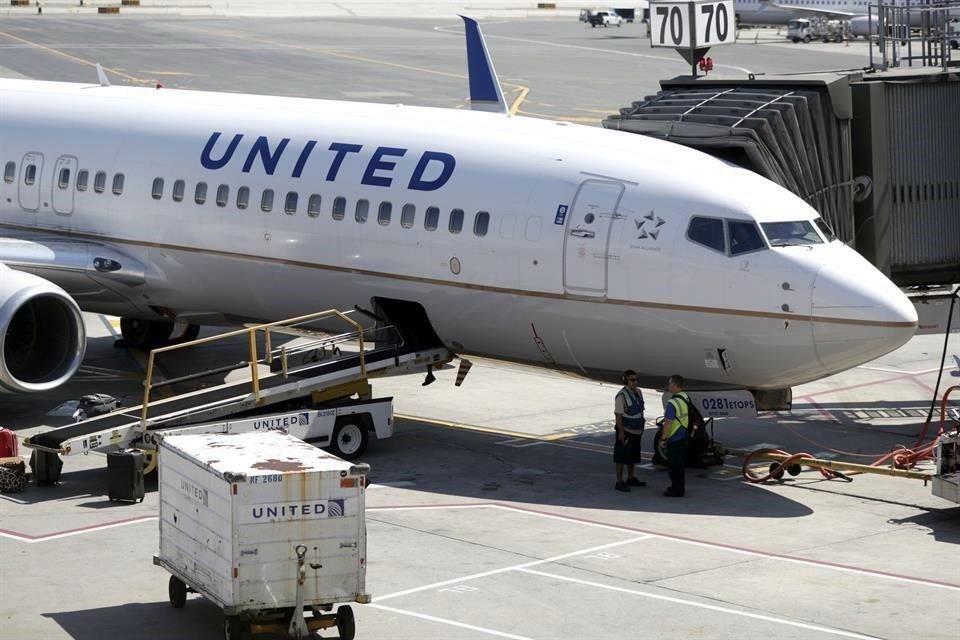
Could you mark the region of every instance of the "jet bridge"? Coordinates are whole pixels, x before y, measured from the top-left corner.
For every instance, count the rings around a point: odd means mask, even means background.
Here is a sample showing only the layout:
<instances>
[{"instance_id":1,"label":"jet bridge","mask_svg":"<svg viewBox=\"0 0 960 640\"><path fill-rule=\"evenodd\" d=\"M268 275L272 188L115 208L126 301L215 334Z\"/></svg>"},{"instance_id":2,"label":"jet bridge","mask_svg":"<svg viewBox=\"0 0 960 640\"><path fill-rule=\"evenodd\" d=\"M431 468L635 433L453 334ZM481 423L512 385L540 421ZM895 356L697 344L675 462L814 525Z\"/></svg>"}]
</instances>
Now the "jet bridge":
<instances>
[{"instance_id":1,"label":"jet bridge","mask_svg":"<svg viewBox=\"0 0 960 640\"><path fill-rule=\"evenodd\" d=\"M789 189L817 209L842 240L853 246L900 286L948 284L960 281L960 166L956 160L960 142L960 75L956 70L916 69L906 71L803 74L787 76L751 76L746 80L680 77L661 82L661 92L634 102L603 121L603 127L661 138L689 146L752 170Z\"/></svg>"},{"instance_id":2,"label":"jet bridge","mask_svg":"<svg viewBox=\"0 0 960 640\"><path fill-rule=\"evenodd\" d=\"M409 317L404 325L388 324L381 315L375 326L365 327L351 316L359 312L325 311L283 321L259 325L185 343L153 350L149 355L142 405L122 409L27 438L23 443L42 452L68 455L147 442L151 433L218 419L309 406L352 395L370 396L368 378L396 373L409 369L436 366L452 360L453 355L438 339L432 342L423 339L433 331L423 331L410 340ZM220 346L238 338L246 342L247 359L170 378L158 377L158 358L173 352L183 352L204 345ZM177 393L177 388L186 383L195 383L217 377L221 383ZM324 330L332 325L332 320L348 326L347 332L331 333Z\"/></svg>"}]
</instances>

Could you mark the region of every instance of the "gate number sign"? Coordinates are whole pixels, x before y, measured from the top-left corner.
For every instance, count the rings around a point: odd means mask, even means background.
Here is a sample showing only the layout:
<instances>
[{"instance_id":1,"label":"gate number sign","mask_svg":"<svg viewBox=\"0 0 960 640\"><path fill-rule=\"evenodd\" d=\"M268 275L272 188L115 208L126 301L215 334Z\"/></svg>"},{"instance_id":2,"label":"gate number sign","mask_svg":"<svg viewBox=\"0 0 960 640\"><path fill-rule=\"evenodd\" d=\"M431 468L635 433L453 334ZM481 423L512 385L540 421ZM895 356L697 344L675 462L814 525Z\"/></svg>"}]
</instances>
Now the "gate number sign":
<instances>
[{"instance_id":1,"label":"gate number sign","mask_svg":"<svg viewBox=\"0 0 960 640\"><path fill-rule=\"evenodd\" d=\"M683 2L650 2L651 29L650 34L652 47L669 47L679 49L697 49L735 42L736 30L734 4L733 0L707 1L692 1Z\"/></svg>"}]
</instances>

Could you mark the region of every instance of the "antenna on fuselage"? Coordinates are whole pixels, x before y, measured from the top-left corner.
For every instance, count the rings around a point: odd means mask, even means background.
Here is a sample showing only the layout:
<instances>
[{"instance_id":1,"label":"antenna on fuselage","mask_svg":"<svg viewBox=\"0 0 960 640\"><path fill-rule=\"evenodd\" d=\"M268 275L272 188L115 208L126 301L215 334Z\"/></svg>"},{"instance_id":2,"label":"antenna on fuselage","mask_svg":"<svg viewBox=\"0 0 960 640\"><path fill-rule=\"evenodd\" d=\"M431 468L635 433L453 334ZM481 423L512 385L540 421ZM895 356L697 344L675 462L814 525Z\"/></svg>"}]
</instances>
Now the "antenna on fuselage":
<instances>
[{"instance_id":1,"label":"antenna on fuselage","mask_svg":"<svg viewBox=\"0 0 960 640\"><path fill-rule=\"evenodd\" d=\"M101 65L97 62L96 67L100 86L107 87L111 85Z\"/></svg>"},{"instance_id":2,"label":"antenna on fuselage","mask_svg":"<svg viewBox=\"0 0 960 640\"><path fill-rule=\"evenodd\" d=\"M480 27L476 20L460 15L465 25L467 56L469 96L471 109L476 110L509 114L509 110L506 104L501 87L488 52Z\"/></svg>"}]
</instances>

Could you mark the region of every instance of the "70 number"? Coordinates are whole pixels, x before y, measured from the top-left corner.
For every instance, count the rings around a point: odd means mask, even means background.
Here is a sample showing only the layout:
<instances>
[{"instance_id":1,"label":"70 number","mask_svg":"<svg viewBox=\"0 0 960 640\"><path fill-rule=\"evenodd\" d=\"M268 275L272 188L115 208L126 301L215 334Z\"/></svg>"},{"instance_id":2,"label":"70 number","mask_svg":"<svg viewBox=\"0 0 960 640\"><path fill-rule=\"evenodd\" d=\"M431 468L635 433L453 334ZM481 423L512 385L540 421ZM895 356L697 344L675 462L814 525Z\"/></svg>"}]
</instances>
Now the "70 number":
<instances>
[{"instance_id":1,"label":"70 number","mask_svg":"<svg viewBox=\"0 0 960 640\"><path fill-rule=\"evenodd\" d=\"M683 39L683 16L680 7L676 6L672 7L658 6L656 9L656 14L665 18L661 22L660 42L666 42L666 28L669 21L671 39L675 45L680 45Z\"/></svg>"},{"instance_id":2,"label":"70 number","mask_svg":"<svg viewBox=\"0 0 960 640\"><path fill-rule=\"evenodd\" d=\"M715 23L717 40L723 43L726 39L728 34L729 22L727 9L725 4L720 3L716 5L707 4L700 7L701 14L705 14L707 17L704 34L704 42L711 42L711 29ZM717 18L714 22L714 16Z\"/></svg>"}]
</instances>

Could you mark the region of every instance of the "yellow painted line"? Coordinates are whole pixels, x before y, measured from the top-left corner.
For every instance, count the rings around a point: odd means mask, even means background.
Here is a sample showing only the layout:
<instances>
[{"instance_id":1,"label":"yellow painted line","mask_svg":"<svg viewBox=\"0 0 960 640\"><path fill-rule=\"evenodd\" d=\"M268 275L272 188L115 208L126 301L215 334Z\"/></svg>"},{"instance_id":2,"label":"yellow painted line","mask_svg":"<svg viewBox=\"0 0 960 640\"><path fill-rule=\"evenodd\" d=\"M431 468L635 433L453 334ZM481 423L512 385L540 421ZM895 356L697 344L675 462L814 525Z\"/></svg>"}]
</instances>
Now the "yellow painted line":
<instances>
[{"instance_id":1,"label":"yellow painted line","mask_svg":"<svg viewBox=\"0 0 960 640\"><path fill-rule=\"evenodd\" d=\"M190 72L176 71L145 70L143 71L147 73L160 76L195 76L196 74Z\"/></svg>"},{"instance_id":2,"label":"yellow painted line","mask_svg":"<svg viewBox=\"0 0 960 640\"><path fill-rule=\"evenodd\" d=\"M297 44L279 42L228 31L217 31L217 35L236 38L244 41L270 45L276 47L310 52L333 57L367 63L379 66L396 68L421 73L461 79L467 79L466 75L400 63L361 56L331 49ZM502 82L502 86L517 90L521 93L514 101L510 108L510 113L516 115L520 106L525 100L530 91L529 87L512 83ZM210 31L185 26L180 24L176 25L181 29L200 32L209 35Z\"/></svg>"},{"instance_id":3,"label":"yellow painted line","mask_svg":"<svg viewBox=\"0 0 960 640\"><path fill-rule=\"evenodd\" d=\"M576 116L564 116L549 114L538 113L524 110L525 111L519 111L515 112L521 115L568 122L591 123L597 123L602 122L603 118Z\"/></svg>"},{"instance_id":4,"label":"yellow painted line","mask_svg":"<svg viewBox=\"0 0 960 640\"><path fill-rule=\"evenodd\" d=\"M95 68L98 64L92 61L77 57L47 46L28 40L24 38L0 31L1 36L20 42L65 58L78 63L90 66ZM108 67L102 67L105 71L138 84L149 84L153 81L138 78Z\"/></svg>"},{"instance_id":5,"label":"yellow painted line","mask_svg":"<svg viewBox=\"0 0 960 640\"><path fill-rule=\"evenodd\" d=\"M556 434L545 436L539 436L507 430L435 419L418 416L399 414L395 414L395 418L400 419L419 422L432 425L445 427L500 436L504 436L533 441L551 442L561 440L570 437L575 434Z\"/></svg>"}]
</instances>

